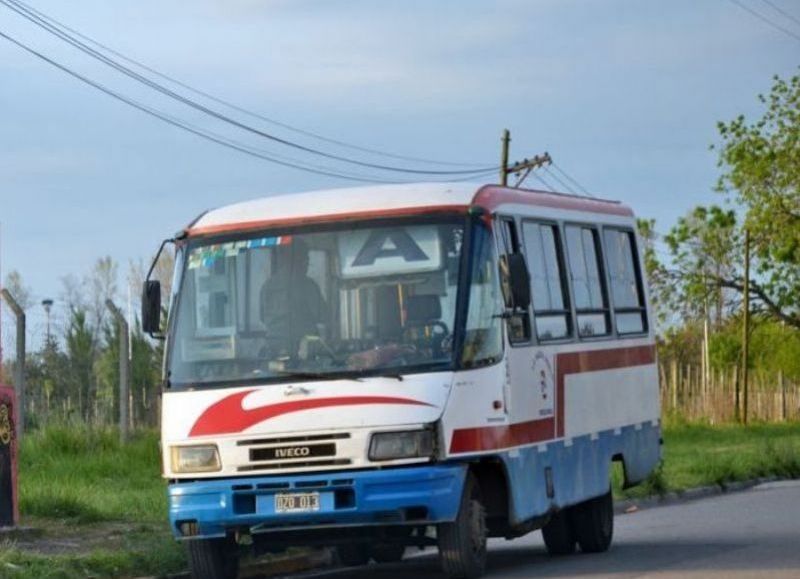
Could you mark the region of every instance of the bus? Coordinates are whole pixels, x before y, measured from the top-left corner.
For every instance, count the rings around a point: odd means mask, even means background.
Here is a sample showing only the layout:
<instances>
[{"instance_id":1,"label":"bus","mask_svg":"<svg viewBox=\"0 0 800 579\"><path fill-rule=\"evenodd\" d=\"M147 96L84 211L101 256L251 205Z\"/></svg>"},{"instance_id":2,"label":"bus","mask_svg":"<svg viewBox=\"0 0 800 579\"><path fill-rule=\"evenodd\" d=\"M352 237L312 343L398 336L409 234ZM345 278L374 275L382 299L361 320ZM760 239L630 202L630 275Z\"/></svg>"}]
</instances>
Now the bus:
<instances>
[{"instance_id":1,"label":"bus","mask_svg":"<svg viewBox=\"0 0 800 579\"><path fill-rule=\"evenodd\" d=\"M644 480L660 461L660 419L654 331L633 211L619 202L501 186L433 183L374 186L272 196L207 211L173 238L176 268L163 324L160 281L148 277L142 292L143 329L166 340L161 421L163 473L168 482L169 521L175 537L186 543L191 574L198 578L236 578L240 553L253 549L256 554L300 546L330 547L344 565L400 561L408 547L437 547L443 573L452 578L476 578L486 571L488 537L512 539L540 528L550 554L606 551L613 536L612 465L620 462L626 487Z\"/></svg>"}]
</instances>

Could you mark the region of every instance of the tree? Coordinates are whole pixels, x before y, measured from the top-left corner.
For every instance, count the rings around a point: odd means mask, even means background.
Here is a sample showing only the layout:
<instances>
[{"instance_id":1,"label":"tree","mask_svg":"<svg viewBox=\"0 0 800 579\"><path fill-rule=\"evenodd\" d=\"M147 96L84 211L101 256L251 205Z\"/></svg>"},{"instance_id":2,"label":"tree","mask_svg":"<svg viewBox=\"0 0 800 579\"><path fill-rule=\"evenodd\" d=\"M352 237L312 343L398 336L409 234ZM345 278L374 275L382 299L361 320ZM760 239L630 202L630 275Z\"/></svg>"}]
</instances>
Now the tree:
<instances>
[{"instance_id":1,"label":"tree","mask_svg":"<svg viewBox=\"0 0 800 579\"><path fill-rule=\"evenodd\" d=\"M11 270L6 276L3 288L8 290L22 309L27 311L33 304L32 290L24 283L20 273L15 270Z\"/></svg>"},{"instance_id":2,"label":"tree","mask_svg":"<svg viewBox=\"0 0 800 579\"><path fill-rule=\"evenodd\" d=\"M796 328L800 328L800 75L786 81L776 77L770 95L758 97L766 108L760 119L750 123L742 115L728 123L718 123L722 143L719 149L719 166L723 169L716 188L737 206L732 210L718 207L697 207L678 222L665 239L669 246L674 266L670 272L675 290L673 294L684 315L696 318L700 311L715 310L717 327L721 325L727 298L741 295L744 291L742 242L744 227L750 232L752 251L751 299L755 308Z\"/></svg>"},{"instance_id":3,"label":"tree","mask_svg":"<svg viewBox=\"0 0 800 579\"><path fill-rule=\"evenodd\" d=\"M77 395L80 412L83 419L88 422L93 414L93 404L95 392L93 370L95 350L94 351L95 335L87 320L87 315L85 310L74 308L70 311L69 323L65 337L67 357L67 370L66 383L70 392Z\"/></svg>"},{"instance_id":4,"label":"tree","mask_svg":"<svg viewBox=\"0 0 800 579\"><path fill-rule=\"evenodd\" d=\"M716 187L741 205L744 211L744 226L751 232L756 278L749 283L754 297L772 316L800 329L800 76L795 76L787 81L776 76L770 94L758 98L767 107L762 117L754 122L749 122L741 115L731 122L718 124L721 140L719 164L724 170ZM734 275L722 275L715 281L722 287L743 291L742 277Z\"/></svg>"}]
</instances>

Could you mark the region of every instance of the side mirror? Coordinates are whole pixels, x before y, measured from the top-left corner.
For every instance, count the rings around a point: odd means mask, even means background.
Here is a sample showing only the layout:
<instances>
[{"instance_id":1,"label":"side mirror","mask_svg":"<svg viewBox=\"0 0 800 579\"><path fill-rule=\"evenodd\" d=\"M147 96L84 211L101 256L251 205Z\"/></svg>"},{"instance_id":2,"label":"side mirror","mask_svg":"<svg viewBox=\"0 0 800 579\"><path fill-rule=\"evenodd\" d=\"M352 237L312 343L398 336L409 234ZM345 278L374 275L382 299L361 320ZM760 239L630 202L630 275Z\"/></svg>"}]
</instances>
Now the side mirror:
<instances>
[{"instance_id":1,"label":"side mirror","mask_svg":"<svg viewBox=\"0 0 800 579\"><path fill-rule=\"evenodd\" d=\"M521 309L527 309L530 305L531 301L530 278L524 256L520 253L511 253L501 257L501 280L505 296L506 306L510 308Z\"/></svg>"},{"instance_id":2,"label":"side mirror","mask_svg":"<svg viewBox=\"0 0 800 579\"><path fill-rule=\"evenodd\" d=\"M159 280L149 280L144 283L141 303L142 305L142 310L141 314L143 331L150 334L155 334L160 332L161 318L161 288Z\"/></svg>"}]
</instances>

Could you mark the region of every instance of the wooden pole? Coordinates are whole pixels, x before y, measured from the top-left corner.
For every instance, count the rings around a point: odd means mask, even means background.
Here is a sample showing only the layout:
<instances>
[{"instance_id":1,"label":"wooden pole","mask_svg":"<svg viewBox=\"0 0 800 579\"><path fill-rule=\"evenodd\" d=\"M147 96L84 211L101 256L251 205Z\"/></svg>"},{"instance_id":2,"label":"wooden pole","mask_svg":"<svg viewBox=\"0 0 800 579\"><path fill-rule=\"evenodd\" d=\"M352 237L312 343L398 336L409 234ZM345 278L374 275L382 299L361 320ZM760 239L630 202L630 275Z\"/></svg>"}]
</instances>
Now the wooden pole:
<instances>
[{"instance_id":1,"label":"wooden pole","mask_svg":"<svg viewBox=\"0 0 800 579\"><path fill-rule=\"evenodd\" d=\"M743 410L743 422L746 426L748 422L749 386L749 334L750 318L749 314L750 307L749 284L750 262L750 237L749 230L745 228L745 250L744 273L744 296L743 329L742 358Z\"/></svg>"},{"instance_id":2,"label":"wooden pole","mask_svg":"<svg viewBox=\"0 0 800 579\"><path fill-rule=\"evenodd\" d=\"M508 129L504 129L503 133L502 142L500 177L501 186L507 186L508 174L509 151L510 145L510 132Z\"/></svg>"}]
</instances>

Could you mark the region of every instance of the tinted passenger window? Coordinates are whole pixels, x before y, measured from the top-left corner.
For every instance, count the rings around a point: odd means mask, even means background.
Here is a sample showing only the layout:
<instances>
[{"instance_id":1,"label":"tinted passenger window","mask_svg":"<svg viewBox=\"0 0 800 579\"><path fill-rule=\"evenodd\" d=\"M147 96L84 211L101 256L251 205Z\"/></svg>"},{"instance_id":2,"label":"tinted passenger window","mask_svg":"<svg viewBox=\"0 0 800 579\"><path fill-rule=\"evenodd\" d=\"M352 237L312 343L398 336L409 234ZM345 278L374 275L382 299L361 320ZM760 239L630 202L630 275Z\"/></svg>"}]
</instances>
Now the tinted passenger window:
<instances>
[{"instance_id":1,"label":"tinted passenger window","mask_svg":"<svg viewBox=\"0 0 800 579\"><path fill-rule=\"evenodd\" d=\"M615 316L617 333L622 334L641 333L646 331L647 327L646 312L641 274L635 249L634 237L632 232L612 229L605 229L604 234L607 256L607 265L611 286L611 293Z\"/></svg>"},{"instance_id":2,"label":"tinted passenger window","mask_svg":"<svg viewBox=\"0 0 800 579\"><path fill-rule=\"evenodd\" d=\"M608 318L608 305L599 257L600 251L598 235L594 228L570 225L565 230L570 276L572 282L577 318L578 334L583 337L588 337L608 334L610 330Z\"/></svg>"},{"instance_id":3,"label":"tinted passenger window","mask_svg":"<svg viewBox=\"0 0 800 579\"><path fill-rule=\"evenodd\" d=\"M557 225L530 222L523 222L523 237L531 279L534 316L534 326L539 340L544 341L568 337L571 333L571 323L568 298L565 283L561 246Z\"/></svg>"},{"instance_id":4,"label":"tinted passenger window","mask_svg":"<svg viewBox=\"0 0 800 579\"><path fill-rule=\"evenodd\" d=\"M507 320L507 327L510 344L524 343L529 341L531 335L530 320L528 311L517 308L510 301L510 288L506 287L504 291L507 307L513 308L513 313ZM498 223L499 240L498 238L500 256L502 257L509 254L519 252L519 241L514 220L510 218L503 218ZM501 258L500 262L502 266L503 261Z\"/></svg>"}]
</instances>

